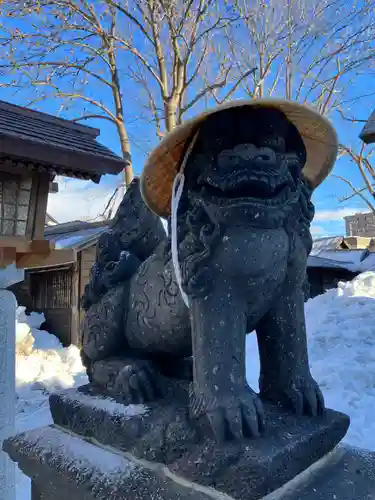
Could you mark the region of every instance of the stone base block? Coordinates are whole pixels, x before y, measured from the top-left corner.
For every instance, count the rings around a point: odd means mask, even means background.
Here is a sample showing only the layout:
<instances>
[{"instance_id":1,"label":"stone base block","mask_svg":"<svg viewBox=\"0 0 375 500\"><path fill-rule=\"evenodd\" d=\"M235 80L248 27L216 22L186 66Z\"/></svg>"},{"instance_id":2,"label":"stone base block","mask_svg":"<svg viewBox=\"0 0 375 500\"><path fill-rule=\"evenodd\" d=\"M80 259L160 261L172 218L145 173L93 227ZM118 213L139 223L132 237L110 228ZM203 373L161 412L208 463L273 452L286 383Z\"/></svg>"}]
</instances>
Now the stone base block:
<instances>
[{"instance_id":1,"label":"stone base block","mask_svg":"<svg viewBox=\"0 0 375 500\"><path fill-rule=\"evenodd\" d=\"M273 406L266 406L268 421L266 434L259 439L217 444L210 436L205 420L192 423L188 418L187 406L182 392L148 406L134 405L127 406L97 393L94 388L87 386L78 390L69 390L51 396L50 401L51 410L55 424L85 438L112 447L137 459L153 464L164 464L170 473L184 481L217 491L238 500L257 500L279 488L330 452L340 441L346 433L350 419L343 414L329 410L323 418L299 418Z\"/></svg>"},{"instance_id":2,"label":"stone base block","mask_svg":"<svg viewBox=\"0 0 375 500\"><path fill-rule=\"evenodd\" d=\"M95 445L55 427L51 426L26 432L4 442L4 449L14 461L18 463L21 470L32 479L32 500L147 500L212 500L212 496L196 490L194 485L181 483L166 476L162 466L157 464L153 467L148 467L138 461Z\"/></svg>"},{"instance_id":3,"label":"stone base block","mask_svg":"<svg viewBox=\"0 0 375 500\"><path fill-rule=\"evenodd\" d=\"M268 496L263 500L375 500L375 453L365 450L340 445L327 459L321 462L320 467L315 468L313 467L274 493Z\"/></svg>"},{"instance_id":4,"label":"stone base block","mask_svg":"<svg viewBox=\"0 0 375 500\"><path fill-rule=\"evenodd\" d=\"M202 486L175 474L165 465L138 459L127 452L121 453L111 448L94 444L55 426L51 426L27 432L7 440L4 445L5 450L15 462L19 463L20 469L32 479L32 500L115 500L233 500L237 497L228 495L215 488ZM338 445L335 450L277 490L262 499L264 500L375 500L375 453ZM251 500L251 484L248 493L244 495L244 499Z\"/></svg>"}]
</instances>

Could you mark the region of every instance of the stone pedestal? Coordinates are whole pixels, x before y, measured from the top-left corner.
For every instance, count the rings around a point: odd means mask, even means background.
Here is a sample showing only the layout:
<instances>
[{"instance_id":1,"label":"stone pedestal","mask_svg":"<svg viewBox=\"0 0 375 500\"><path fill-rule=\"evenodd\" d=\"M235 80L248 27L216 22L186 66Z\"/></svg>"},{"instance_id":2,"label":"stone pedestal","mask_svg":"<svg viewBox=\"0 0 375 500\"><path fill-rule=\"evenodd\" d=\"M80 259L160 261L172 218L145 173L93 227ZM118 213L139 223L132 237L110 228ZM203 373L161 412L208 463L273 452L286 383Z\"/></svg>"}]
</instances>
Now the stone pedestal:
<instances>
[{"instance_id":1,"label":"stone pedestal","mask_svg":"<svg viewBox=\"0 0 375 500\"><path fill-rule=\"evenodd\" d=\"M0 289L0 442L12 435L15 431L15 406L16 402L15 383L15 341L16 303L15 296L9 291ZM4 499L11 500L15 499L15 476L14 465L4 453L0 450L0 491L4 492Z\"/></svg>"},{"instance_id":2,"label":"stone pedestal","mask_svg":"<svg viewBox=\"0 0 375 500\"><path fill-rule=\"evenodd\" d=\"M15 433L15 409L16 403L15 380L15 347L16 311L17 303L14 294L6 289L9 286L22 280L24 276L24 270L15 268L15 265L11 265L6 268L0 270L0 446L4 440ZM14 465L9 459L4 452L0 451L0 492L2 500L15 500L15 470Z\"/></svg>"},{"instance_id":3,"label":"stone pedestal","mask_svg":"<svg viewBox=\"0 0 375 500\"><path fill-rule=\"evenodd\" d=\"M337 450L330 455L347 431L349 420L344 414L328 410L324 418L299 418L267 405L268 425L266 434L259 439L217 444L210 436L204 420L193 425L188 419L185 387L182 383L164 399L148 406L136 405L127 406L100 394L90 386L64 391L51 396L50 404L55 426L30 431L7 440L3 448L34 482L34 500L53 498L57 500L92 500L96 499L131 500L151 498L155 500L213 500L257 500L271 494L278 495L278 490L299 476L298 485L305 484L308 470L320 469L334 463Z\"/></svg>"}]
</instances>

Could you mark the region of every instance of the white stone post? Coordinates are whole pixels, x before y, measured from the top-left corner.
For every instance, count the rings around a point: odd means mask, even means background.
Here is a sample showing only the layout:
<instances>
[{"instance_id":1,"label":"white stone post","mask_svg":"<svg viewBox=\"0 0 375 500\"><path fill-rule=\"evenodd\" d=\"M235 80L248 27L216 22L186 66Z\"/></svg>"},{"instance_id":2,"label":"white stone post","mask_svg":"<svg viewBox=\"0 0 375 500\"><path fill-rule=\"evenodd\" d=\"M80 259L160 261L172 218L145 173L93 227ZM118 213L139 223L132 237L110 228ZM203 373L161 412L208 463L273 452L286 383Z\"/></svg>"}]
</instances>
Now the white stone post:
<instances>
[{"instance_id":1,"label":"white stone post","mask_svg":"<svg viewBox=\"0 0 375 500\"><path fill-rule=\"evenodd\" d=\"M16 309L17 305L15 295L5 288L24 279L24 271L16 268L15 265L11 265L4 269L0 269L0 494L1 500L15 500L15 465L2 450L2 444L3 440L15 434L16 395L15 384L15 350L16 328Z\"/></svg>"}]
</instances>

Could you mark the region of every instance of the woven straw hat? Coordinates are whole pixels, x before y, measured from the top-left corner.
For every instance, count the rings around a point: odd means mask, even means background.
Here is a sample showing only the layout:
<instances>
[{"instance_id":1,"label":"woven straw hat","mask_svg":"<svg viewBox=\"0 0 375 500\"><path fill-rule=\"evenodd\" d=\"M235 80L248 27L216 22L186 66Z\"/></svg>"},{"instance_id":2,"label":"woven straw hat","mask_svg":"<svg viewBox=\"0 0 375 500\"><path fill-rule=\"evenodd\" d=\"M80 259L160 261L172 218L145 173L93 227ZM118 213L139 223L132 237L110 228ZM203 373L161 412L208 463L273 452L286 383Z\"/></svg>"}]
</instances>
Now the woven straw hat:
<instances>
[{"instance_id":1,"label":"woven straw hat","mask_svg":"<svg viewBox=\"0 0 375 500\"><path fill-rule=\"evenodd\" d=\"M140 187L144 201L153 212L162 217L169 217L171 210L171 202L173 182L180 168L187 146L203 121L209 116L228 108L249 106L254 107L275 108L283 112L289 121L294 124L301 135L304 142L307 154L307 158L303 174L315 189L329 174L335 162L338 150L338 141L336 133L330 122L317 111L310 107L296 102L280 99L263 98L254 100L241 100L233 101L204 112L180 125L167 135L151 153L142 172Z\"/></svg>"}]
</instances>

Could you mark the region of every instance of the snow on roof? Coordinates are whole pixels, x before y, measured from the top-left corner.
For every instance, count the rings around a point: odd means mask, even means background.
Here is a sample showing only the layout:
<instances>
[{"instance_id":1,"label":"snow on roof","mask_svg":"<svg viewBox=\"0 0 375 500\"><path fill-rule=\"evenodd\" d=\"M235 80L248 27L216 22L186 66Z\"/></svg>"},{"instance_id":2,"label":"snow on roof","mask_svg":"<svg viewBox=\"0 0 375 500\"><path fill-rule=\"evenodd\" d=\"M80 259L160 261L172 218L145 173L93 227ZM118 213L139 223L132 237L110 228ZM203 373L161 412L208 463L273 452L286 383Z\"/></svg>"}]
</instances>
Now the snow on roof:
<instances>
[{"instance_id":1,"label":"snow on roof","mask_svg":"<svg viewBox=\"0 0 375 500\"><path fill-rule=\"evenodd\" d=\"M101 234L109 229L109 221L108 223L99 225L97 224L84 223L80 224L76 224L76 227L71 228L59 231L59 225L53 227L54 231L45 231L45 238L55 243L55 249L62 249L73 248L79 251L88 246L96 244Z\"/></svg>"},{"instance_id":2,"label":"snow on roof","mask_svg":"<svg viewBox=\"0 0 375 500\"><path fill-rule=\"evenodd\" d=\"M331 250L321 251L316 254L311 254L308 258L307 266L311 268L336 268L345 269L352 272L359 273L367 271L375 270L375 253L364 249L360 249L356 250Z\"/></svg>"},{"instance_id":3,"label":"snow on roof","mask_svg":"<svg viewBox=\"0 0 375 500\"><path fill-rule=\"evenodd\" d=\"M310 268L320 268L343 269L356 273L375 270L375 253L369 250L371 242L371 238L364 238L337 236L318 238L314 240L312 250L308 258L307 266ZM356 240L357 244L357 248L350 248L350 245L356 244L351 240Z\"/></svg>"},{"instance_id":4,"label":"snow on roof","mask_svg":"<svg viewBox=\"0 0 375 500\"><path fill-rule=\"evenodd\" d=\"M319 252L323 249L334 249L339 248L344 239L342 236L337 236L333 237L326 237L315 239L313 242L313 247L310 255L314 255Z\"/></svg>"},{"instance_id":5,"label":"snow on roof","mask_svg":"<svg viewBox=\"0 0 375 500\"><path fill-rule=\"evenodd\" d=\"M58 221L48 213L46 213L45 222L45 226L49 226L53 225L53 226L58 224Z\"/></svg>"}]
</instances>

